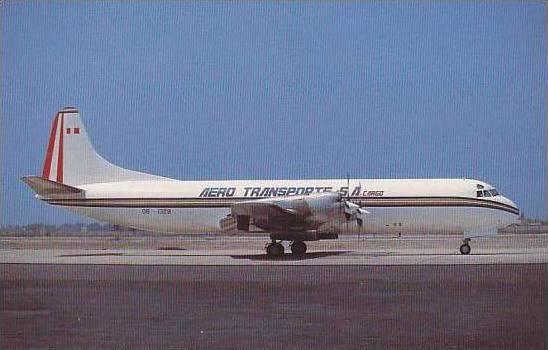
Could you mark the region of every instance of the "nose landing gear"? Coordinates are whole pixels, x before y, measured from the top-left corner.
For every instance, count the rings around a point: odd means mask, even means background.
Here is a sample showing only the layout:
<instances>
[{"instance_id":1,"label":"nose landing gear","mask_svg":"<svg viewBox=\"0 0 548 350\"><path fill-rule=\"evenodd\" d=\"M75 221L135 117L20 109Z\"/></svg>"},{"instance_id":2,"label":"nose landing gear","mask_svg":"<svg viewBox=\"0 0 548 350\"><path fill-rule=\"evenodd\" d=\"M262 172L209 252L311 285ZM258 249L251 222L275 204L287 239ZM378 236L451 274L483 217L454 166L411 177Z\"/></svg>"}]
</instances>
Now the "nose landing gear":
<instances>
[{"instance_id":1,"label":"nose landing gear","mask_svg":"<svg viewBox=\"0 0 548 350\"><path fill-rule=\"evenodd\" d=\"M466 255L470 254L471 250L471 248L469 244L470 240L469 238L463 240L463 244L460 246L460 250L459 248L461 254Z\"/></svg>"}]
</instances>

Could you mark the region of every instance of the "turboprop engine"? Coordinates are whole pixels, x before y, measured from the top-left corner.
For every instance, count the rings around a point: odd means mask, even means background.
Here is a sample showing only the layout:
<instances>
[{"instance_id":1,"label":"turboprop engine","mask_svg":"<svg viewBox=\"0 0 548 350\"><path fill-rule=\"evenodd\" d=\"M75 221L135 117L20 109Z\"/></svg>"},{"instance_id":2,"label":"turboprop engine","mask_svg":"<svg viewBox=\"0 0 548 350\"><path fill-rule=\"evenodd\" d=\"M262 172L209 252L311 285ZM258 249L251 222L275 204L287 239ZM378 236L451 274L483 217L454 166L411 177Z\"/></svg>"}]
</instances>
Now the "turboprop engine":
<instances>
[{"instance_id":1,"label":"turboprop engine","mask_svg":"<svg viewBox=\"0 0 548 350\"><path fill-rule=\"evenodd\" d=\"M255 226L268 231L299 231L316 230L325 223L340 219L356 220L359 225L363 224L364 216L369 213L357 205L343 198L342 194L334 192L278 198L269 198L239 203L232 206L232 216L236 221L239 230L248 231L250 219L252 219Z\"/></svg>"}]
</instances>

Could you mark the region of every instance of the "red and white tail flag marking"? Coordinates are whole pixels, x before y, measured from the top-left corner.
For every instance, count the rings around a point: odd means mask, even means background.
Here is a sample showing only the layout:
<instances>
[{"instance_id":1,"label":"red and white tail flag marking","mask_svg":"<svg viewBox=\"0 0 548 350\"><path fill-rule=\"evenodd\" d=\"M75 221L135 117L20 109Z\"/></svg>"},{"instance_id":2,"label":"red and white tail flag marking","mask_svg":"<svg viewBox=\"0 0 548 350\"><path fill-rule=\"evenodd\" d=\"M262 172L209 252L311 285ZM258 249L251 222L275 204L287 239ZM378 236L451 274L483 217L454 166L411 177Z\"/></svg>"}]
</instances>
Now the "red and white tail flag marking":
<instances>
[{"instance_id":1,"label":"red and white tail flag marking","mask_svg":"<svg viewBox=\"0 0 548 350\"><path fill-rule=\"evenodd\" d=\"M54 181L62 183L63 181L63 163L64 141L63 137L64 131L64 113L58 113L54 119L52 124L50 136L47 149L42 173L42 177Z\"/></svg>"}]
</instances>

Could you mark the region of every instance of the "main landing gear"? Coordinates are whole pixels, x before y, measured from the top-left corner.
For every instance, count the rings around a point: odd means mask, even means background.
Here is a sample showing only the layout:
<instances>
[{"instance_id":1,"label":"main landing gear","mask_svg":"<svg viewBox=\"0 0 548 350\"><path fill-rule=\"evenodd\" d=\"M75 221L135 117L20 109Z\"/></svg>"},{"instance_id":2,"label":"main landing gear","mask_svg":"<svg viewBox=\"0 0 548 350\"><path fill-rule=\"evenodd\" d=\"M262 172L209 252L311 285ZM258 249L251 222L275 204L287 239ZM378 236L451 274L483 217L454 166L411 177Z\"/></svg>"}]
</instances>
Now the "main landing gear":
<instances>
[{"instance_id":1,"label":"main landing gear","mask_svg":"<svg viewBox=\"0 0 548 350\"><path fill-rule=\"evenodd\" d=\"M471 248L469 244L470 240L469 238L463 240L463 244L460 247L460 253L464 255L466 255L470 254L471 250Z\"/></svg>"},{"instance_id":2,"label":"main landing gear","mask_svg":"<svg viewBox=\"0 0 548 350\"><path fill-rule=\"evenodd\" d=\"M280 243L273 240L271 244L270 242L266 247L266 252L269 257L276 257L283 256L284 254L284 246Z\"/></svg>"},{"instance_id":3,"label":"main landing gear","mask_svg":"<svg viewBox=\"0 0 548 350\"><path fill-rule=\"evenodd\" d=\"M266 252L269 257L279 257L284 255L284 246L279 241L278 243L273 239L271 243L267 244L266 248ZM307 248L306 244L302 241L293 241L290 245L291 251L293 255L298 256L303 256L306 252Z\"/></svg>"},{"instance_id":4,"label":"main landing gear","mask_svg":"<svg viewBox=\"0 0 548 350\"><path fill-rule=\"evenodd\" d=\"M291 245L290 245L292 253L296 256L301 256L305 254L307 249L307 247L305 243L301 241L293 241Z\"/></svg>"}]
</instances>

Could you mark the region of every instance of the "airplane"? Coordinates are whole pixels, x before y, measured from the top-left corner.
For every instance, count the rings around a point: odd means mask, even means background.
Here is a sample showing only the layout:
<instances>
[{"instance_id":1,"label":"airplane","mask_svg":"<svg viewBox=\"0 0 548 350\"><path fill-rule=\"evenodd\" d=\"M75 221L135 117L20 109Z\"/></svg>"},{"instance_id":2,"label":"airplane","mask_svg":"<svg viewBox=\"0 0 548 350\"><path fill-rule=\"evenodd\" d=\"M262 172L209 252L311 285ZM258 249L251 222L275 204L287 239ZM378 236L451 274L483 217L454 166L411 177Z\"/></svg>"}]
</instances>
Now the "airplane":
<instances>
[{"instance_id":1,"label":"airplane","mask_svg":"<svg viewBox=\"0 0 548 350\"><path fill-rule=\"evenodd\" d=\"M307 250L306 242L337 238L342 233L440 234L455 233L464 235L459 253L466 255L471 252L470 241L474 238L496 235L498 229L517 222L520 211L513 202L488 183L472 179L351 179L289 180L231 180L183 181L121 168L107 161L96 152L90 141L79 112L73 107L66 107L57 113L53 120L41 176L25 176L20 178L36 192L36 197L45 202L97 220L140 230L171 233L237 232L250 235L269 234L270 239L265 247L268 257L280 257L286 252L282 241L290 242L289 246L294 256L302 256Z\"/></svg>"}]
</instances>

